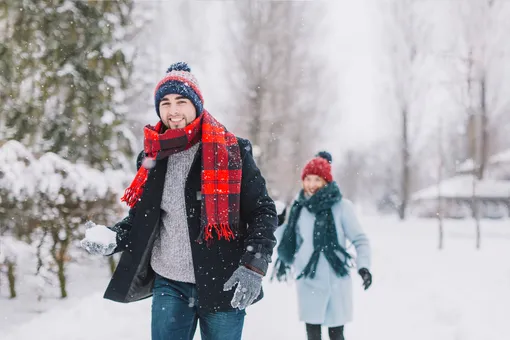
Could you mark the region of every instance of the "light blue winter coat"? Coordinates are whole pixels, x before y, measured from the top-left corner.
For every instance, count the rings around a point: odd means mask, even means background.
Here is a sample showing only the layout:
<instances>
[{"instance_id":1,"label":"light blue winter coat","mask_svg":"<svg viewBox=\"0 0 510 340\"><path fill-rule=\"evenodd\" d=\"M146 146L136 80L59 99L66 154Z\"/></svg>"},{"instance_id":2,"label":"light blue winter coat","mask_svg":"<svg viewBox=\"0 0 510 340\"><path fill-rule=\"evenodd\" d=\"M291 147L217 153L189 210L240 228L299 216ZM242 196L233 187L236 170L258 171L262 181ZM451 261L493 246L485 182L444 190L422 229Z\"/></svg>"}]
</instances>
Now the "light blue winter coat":
<instances>
[{"instance_id":1,"label":"light blue winter coat","mask_svg":"<svg viewBox=\"0 0 510 340\"><path fill-rule=\"evenodd\" d=\"M299 316L301 321L311 324L319 324L329 327L334 327L344 325L353 320L352 274L338 278L325 258L322 254L318 264L315 278L302 278L296 281L297 292L298 296ZM331 206L336 226L339 244L352 254L345 244L347 239L355 246L356 253L355 259L356 271L361 268L370 269L371 253L369 242L358 221L352 202L345 198ZM304 207L301 212L297 222L297 231L301 236L303 241L297 253L292 267L295 276L299 275L308 263L313 252L313 235L315 216ZM282 225L276 233L279 241L286 225Z\"/></svg>"}]
</instances>

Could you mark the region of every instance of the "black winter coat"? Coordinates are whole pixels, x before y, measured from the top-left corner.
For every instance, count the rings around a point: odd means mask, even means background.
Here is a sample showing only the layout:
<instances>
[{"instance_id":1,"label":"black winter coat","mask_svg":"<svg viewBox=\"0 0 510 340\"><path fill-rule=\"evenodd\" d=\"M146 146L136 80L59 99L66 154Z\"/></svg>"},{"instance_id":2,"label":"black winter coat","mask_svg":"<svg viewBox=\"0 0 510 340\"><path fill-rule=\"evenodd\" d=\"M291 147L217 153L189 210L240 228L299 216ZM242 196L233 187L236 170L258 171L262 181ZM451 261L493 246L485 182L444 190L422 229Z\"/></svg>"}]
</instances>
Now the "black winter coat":
<instances>
[{"instance_id":1,"label":"black winter coat","mask_svg":"<svg viewBox=\"0 0 510 340\"><path fill-rule=\"evenodd\" d=\"M224 311L232 308L230 304L234 291L223 291L223 285L240 265L250 266L266 274L276 240L273 233L277 226L277 216L274 203L267 193L265 181L253 159L250 141L238 138L243 163L240 202L240 225L234 240L230 241L214 239L211 245L196 242L201 229L200 217L201 207L200 195L201 187L201 146L197 152L185 184L185 197L189 231L198 297L198 306L202 311ZM125 303L136 301L152 296L155 274L150 265L152 248L160 227L160 208L167 166L167 158L156 162L155 168L150 169L141 200L129 212L129 216L111 228L117 233L117 251L124 251L104 296L107 299ZM138 157L137 166L141 167L143 152ZM255 301L261 300L263 291Z\"/></svg>"}]
</instances>

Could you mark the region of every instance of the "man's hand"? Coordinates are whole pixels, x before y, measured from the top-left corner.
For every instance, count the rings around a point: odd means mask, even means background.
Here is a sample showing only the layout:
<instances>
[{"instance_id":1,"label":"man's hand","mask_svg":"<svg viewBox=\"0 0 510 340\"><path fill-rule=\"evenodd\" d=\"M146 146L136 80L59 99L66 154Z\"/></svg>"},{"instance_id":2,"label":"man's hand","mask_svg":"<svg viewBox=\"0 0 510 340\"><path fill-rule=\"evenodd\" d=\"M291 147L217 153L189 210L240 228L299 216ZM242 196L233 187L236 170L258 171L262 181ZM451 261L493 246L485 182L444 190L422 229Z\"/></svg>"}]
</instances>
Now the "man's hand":
<instances>
[{"instance_id":1,"label":"man's hand","mask_svg":"<svg viewBox=\"0 0 510 340\"><path fill-rule=\"evenodd\" d=\"M369 270L365 268L361 268L358 272L361 277L363 280L363 285L365 290L366 290L371 286L372 282L372 276Z\"/></svg>"},{"instance_id":2,"label":"man's hand","mask_svg":"<svg viewBox=\"0 0 510 340\"><path fill-rule=\"evenodd\" d=\"M97 225L93 222L89 221L84 225L88 228L85 233L85 237L80 243L81 247L87 250L90 254L97 255L108 255L112 254L116 247L116 233L105 226L101 225Z\"/></svg>"},{"instance_id":3,"label":"man's hand","mask_svg":"<svg viewBox=\"0 0 510 340\"><path fill-rule=\"evenodd\" d=\"M263 275L260 274L241 265L233 274L229 280L224 284L224 291L228 291L232 289L237 282L237 286L231 304L233 308L237 308L241 311L253 303L260 293L261 289Z\"/></svg>"}]
</instances>

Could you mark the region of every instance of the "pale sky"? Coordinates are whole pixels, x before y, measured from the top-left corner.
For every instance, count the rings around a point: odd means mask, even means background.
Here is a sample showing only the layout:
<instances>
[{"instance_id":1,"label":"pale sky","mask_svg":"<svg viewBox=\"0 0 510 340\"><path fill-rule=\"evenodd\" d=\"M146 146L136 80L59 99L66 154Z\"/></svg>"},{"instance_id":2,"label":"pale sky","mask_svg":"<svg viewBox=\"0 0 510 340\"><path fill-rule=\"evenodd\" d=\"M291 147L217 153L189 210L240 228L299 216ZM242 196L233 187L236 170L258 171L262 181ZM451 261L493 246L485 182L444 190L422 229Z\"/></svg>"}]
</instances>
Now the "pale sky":
<instances>
[{"instance_id":1,"label":"pale sky","mask_svg":"<svg viewBox=\"0 0 510 340\"><path fill-rule=\"evenodd\" d=\"M342 143L347 146L354 147L361 144L366 145L375 139L377 134L377 101L376 88L380 82L378 70L377 56L378 52L377 35L377 24L373 6L370 0L359 0L355 1L347 1L329 2L332 8L329 19L335 31L335 35L338 40L338 44L331 44L330 48L338 50L344 57L342 69L344 81L340 89L345 95L342 104L345 111L340 124L340 133L347 138L342 138Z\"/></svg>"}]
</instances>

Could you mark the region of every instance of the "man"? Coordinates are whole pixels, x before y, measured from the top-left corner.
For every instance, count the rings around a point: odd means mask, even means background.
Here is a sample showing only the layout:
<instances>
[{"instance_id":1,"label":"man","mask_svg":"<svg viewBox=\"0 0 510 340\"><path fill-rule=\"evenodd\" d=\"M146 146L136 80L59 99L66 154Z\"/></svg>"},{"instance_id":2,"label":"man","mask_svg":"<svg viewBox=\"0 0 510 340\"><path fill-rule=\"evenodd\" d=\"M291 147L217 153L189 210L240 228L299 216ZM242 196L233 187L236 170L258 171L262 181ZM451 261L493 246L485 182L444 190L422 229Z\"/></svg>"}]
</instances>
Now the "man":
<instances>
[{"instance_id":1,"label":"man","mask_svg":"<svg viewBox=\"0 0 510 340\"><path fill-rule=\"evenodd\" d=\"M160 121L155 127L145 126L144 152L137 157L138 173L122 199L130 205L130 215L110 229L115 233L114 250L99 239L84 238L82 245L91 253L106 255L118 251L124 251L104 297L119 302L133 302L153 295L152 310L152 340L192 339L199 321L203 339L236 340L241 338L246 307L262 298L261 281L267 270L276 241L273 233L277 226L277 216L274 203L267 193L265 182L253 159L250 142L232 134L203 108L203 98L196 80L187 64L178 62L169 68L166 75L157 85L155 91L155 107Z\"/></svg>"}]
</instances>

